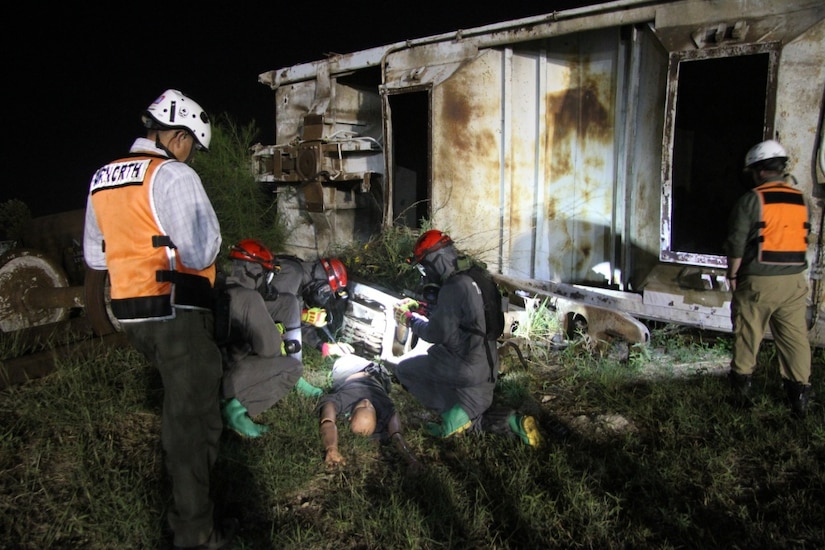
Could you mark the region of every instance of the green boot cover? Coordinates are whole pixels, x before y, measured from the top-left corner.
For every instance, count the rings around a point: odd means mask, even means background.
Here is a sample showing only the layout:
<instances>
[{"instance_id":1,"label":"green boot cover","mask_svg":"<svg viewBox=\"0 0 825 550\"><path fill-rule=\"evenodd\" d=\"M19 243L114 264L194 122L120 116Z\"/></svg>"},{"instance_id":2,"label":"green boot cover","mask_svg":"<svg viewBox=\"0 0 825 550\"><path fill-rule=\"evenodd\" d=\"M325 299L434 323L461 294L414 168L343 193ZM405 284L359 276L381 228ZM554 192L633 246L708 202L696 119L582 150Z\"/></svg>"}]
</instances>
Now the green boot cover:
<instances>
[{"instance_id":1,"label":"green boot cover","mask_svg":"<svg viewBox=\"0 0 825 550\"><path fill-rule=\"evenodd\" d=\"M447 438L465 431L472 425L472 421L462 407L457 404L449 410L441 414L442 420L442 424L429 423L424 427L430 435L441 438Z\"/></svg>"},{"instance_id":2,"label":"green boot cover","mask_svg":"<svg viewBox=\"0 0 825 550\"><path fill-rule=\"evenodd\" d=\"M268 427L263 425L257 424L248 416L246 408L235 398L224 402L222 409L222 413L226 426L242 437L255 438L259 437L268 431Z\"/></svg>"},{"instance_id":3,"label":"green boot cover","mask_svg":"<svg viewBox=\"0 0 825 550\"><path fill-rule=\"evenodd\" d=\"M298 392L303 395L309 397L317 397L323 394L323 390L311 384L302 377L298 381L295 387Z\"/></svg>"},{"instance_id":4,"label":"green boot cover","mask_svg":"<svg viewBox=\"0 0 825 550\"><path fill-rule=\"evenodd\" d=\"M538 447L541 443L541 437L538 428L538 424L533 416L520 415L513 413L508 416L508 423L512 432L516 434L522 441L526 445L533 447Z\"/></svg>"}]
</instances>

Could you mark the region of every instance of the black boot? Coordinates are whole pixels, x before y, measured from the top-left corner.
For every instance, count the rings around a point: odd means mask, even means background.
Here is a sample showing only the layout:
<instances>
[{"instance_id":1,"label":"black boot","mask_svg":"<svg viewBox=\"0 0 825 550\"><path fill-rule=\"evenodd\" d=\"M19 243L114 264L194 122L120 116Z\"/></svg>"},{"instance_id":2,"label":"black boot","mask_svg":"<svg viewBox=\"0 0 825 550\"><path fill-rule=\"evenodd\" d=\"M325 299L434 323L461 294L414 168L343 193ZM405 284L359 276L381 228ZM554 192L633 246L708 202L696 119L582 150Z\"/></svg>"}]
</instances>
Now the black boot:
<instances>
[{"instance_id":1,"label":"black boot","mask_svg":"<svg viewBox=\"0 0 825 550\"><path fill-rule=\"evenodd\" d=\"M752 376L737 373L731 370L728 377L730 382L734 398L739 405L746 406L751 404L752 384Z\"/></svg>"},{"instance_id":2,"label":"black boot","mask_svg":"<svg viewBox=\"0 0 825 550\"><path fill-rule=\"evenodd\" d=\"M811 386L794 381L785 379L783 383L786 392L787 398L792 414L797 417L802 418L806 416L810 397Z\"/></svg>"}]
</instances>

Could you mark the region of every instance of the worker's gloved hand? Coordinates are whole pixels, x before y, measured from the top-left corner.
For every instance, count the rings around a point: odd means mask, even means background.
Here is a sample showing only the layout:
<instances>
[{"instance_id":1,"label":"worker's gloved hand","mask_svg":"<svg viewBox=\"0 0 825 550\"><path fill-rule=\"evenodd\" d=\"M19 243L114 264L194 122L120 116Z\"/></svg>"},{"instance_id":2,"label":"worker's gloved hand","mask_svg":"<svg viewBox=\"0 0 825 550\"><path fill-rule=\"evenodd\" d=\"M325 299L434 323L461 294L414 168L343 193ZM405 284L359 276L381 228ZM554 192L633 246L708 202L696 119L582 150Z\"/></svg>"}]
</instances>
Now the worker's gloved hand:
<instances>
[{"instance_id":1,"label":"worker's gloved hand","mask_svg":"<svg viewBox=\"0 0 825 550\"><path fill-rule=\"evenodd\" d=\"M413 310L417 310L420 306L417 301L410 298L405 298L393 306L394 316L397 323L401 326L409 326L409 320L412 316Z\"/></svg>"},{"instance_id":2,"label":"worker's gloved hand","mask_svg":"<svg viewBox=\"0 0 825 550\"><path fill-rule=\"evenodd\" d=\"M302 310L301 321L315 327L324 327L327 323L327 312L325 308L314 307L312 308Z\"/></svg>"},{"instance_id":3,"label":"worker's gloved hand","mask_svg":"<svg viewBox=\"0 0 825 550\"><path fill-rule=\"evenodd\" d=\"M326 342L322 344L321 351L322 357L326 357L332 355L337 356L341 356L354 353L354 348L349 344L340 342L331 344Z\"/></svg>"}]
</instances>

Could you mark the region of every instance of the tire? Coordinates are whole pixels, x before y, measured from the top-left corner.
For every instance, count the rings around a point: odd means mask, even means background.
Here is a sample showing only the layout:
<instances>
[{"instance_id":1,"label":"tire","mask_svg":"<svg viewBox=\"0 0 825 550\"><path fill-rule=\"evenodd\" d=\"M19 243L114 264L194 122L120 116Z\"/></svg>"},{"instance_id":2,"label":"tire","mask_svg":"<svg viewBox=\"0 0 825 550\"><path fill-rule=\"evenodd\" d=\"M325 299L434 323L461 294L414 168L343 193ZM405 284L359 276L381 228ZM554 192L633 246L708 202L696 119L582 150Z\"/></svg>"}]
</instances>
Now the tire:
<instances>
[{"instance_id":1,"label":"tire","mask_svg":"<svg viewBox=\"0 0 825 550\"><path fill-rule=\"evenodd\" d=\"M28 328L60 322L68 318L70 307L47 307L31 306L26 299L27 295L41 289L51 289L68 287L68 279L62 267L43 253L34 249L15 248L0 255L0 331L9 333Z\"/></svg>"},{"instance_id":2,"label":"tire","mask_svg":"<svg viewBox=\"0 0 825 550\"><path fill-rule=\"evenodd\" d=\"M84 291L85 313L88 318L93 331L98 336L103 336L122 331L122 327L111 311L110 300L110 288L108 271L95 270L87 268L84 280Z\"/></svg>"}]
</instances>

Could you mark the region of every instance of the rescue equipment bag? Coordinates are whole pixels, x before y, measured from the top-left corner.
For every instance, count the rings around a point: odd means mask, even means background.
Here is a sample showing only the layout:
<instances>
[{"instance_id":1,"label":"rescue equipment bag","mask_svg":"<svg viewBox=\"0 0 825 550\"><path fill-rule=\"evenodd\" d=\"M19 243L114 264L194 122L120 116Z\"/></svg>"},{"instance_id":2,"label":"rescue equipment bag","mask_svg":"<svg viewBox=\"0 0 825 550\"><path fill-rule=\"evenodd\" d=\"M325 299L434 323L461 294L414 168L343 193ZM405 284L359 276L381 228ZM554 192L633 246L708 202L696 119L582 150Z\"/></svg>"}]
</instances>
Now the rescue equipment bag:
<instances>
[{"instance_id":1,"label":"rescue equipment bag","mask_svg":"<svg viewBox=\"0 0 825 550\"><path fill-rule=\"evenodd\" d=\"M494 364L490 347L490 341L495 341L503 334L505 325L502 307L502 296L497 285L489 273L478 265L473 265L468 269L458 273L470 276L481 292L484 305L484 325L485 329L483 332L476 329L463 326L461 328L473 333L484 337L485 349L490 367L490 382L495 381Z\"/></svg>"}]
</instances>

